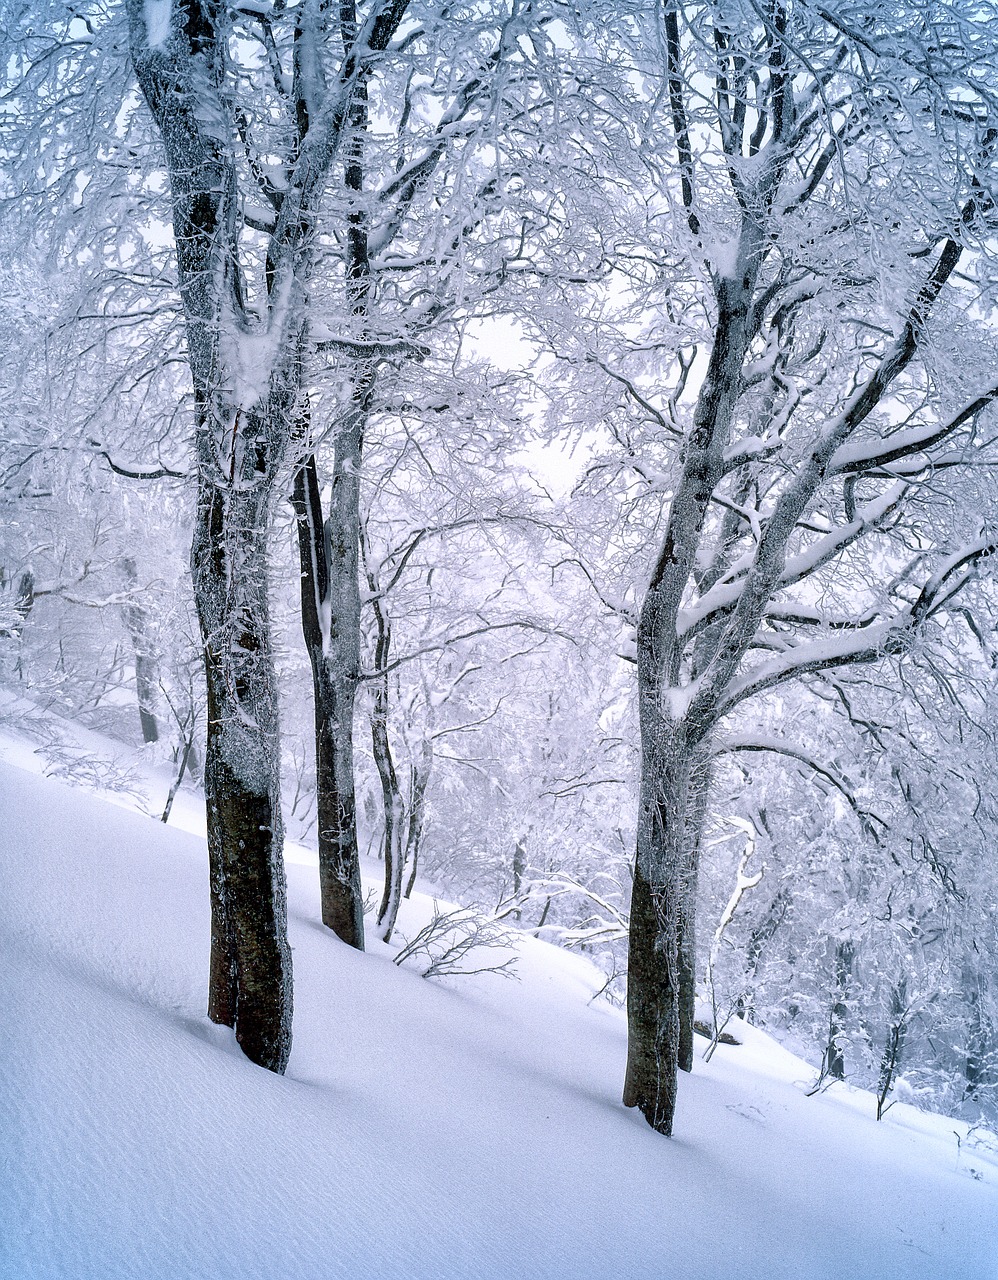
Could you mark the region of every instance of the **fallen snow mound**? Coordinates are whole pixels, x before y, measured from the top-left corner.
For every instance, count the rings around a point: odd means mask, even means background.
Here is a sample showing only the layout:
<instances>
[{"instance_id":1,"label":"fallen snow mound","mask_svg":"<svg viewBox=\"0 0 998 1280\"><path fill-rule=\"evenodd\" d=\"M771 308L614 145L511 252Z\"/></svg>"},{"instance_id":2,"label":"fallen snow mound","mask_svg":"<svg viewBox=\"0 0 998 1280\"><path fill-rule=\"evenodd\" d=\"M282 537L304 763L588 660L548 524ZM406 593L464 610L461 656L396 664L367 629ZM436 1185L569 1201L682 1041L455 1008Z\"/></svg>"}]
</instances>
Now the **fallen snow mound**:
<instances>
[{"instance_id":1,"label":"fallen snow mound","mask_svg":"<svg viewBox=\"0 0 998 1280\"><path fill-rule=\"evenodd\" d=\"M207 872L203 839L7 763L0 763L0 876L7 890L0 925L3 1180L0 1186L0 1275L11 1280L516 1280L711 1280L730 1275L745 1280L994 1280L998 1275L998 1167L957 1123L895 1106L883 1124L871 1120L869 1096L842 1088L808 1099L809 1068L753 1028L683 1081L676 1138L663 1140L619 1104L626 1034L621 1013L591 998L603 980L586 962L525 936L515 949L519 982L488 974L436 984L391 963L396 950L376 943L363 955L340 944L320 923L311 855L296 850L287 865L296 998L294 1051L284 1079L254 1067L203 1014L208 939ZM416 895L399 925L411 937L431 915L431 901Z\"/></svg>"}]
</instances>

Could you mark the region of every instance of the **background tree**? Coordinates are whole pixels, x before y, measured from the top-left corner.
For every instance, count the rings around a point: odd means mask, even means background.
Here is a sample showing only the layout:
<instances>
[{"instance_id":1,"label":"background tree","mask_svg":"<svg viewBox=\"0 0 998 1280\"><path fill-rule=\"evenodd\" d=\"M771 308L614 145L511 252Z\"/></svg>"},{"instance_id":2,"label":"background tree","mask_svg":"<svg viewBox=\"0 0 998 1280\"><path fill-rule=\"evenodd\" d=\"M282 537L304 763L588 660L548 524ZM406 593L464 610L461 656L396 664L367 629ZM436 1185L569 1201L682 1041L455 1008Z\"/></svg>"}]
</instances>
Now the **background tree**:
<instances>
[{"instance_id":1,"label":"background tree","mask_svg":"<svg viewBox=\"0 0 998 1280\"><path fill-rule=\"evenodd\" d=\"M695 963L694 910L700 847L718 731L737 727L763 694L809 675L900 653L945 613L994 543L952 490L945 504L937 501L940 467L964 467L985 444L977 424L997 393L994 362L953 365L946 327L965 324L966 307L990 285L989 268L974 272L992 230L993 113L988 78L989 28L975 18L874 7L861 21L779 3L725 8L685 5L623 12L607 38L626 45L645 90L633 107L653 189L625 292L635 305L614 327L594 317L559 343L570 362L604 374L651 446L628 460L649 491L655 559L635 613L642 774L628 969L629 1055L624 1098L665 1134L673 1127L677 1067L691 1067ZM946 24L949 53L941 59L933 33L935 20ZM959 263L976 278L968 290L953 276Z\"/></svg>"},{"instance_id":2,"label":"background tree","mask_svg":"<svg viewBox=\"0 0 998 1280\"><path fill-rule=\"evenodd\" d=\"M255 47L238 38L243 19L210 0L193 0L173 6L128 5L130 41L135 74L161 135L171 184L174 235L197 409L195 446L199 491L192 559L195 594L205 647L209 726L205 768L213 910L210 1017L233 1026L246 1054L268 1068L283 1072L291 1045L291 982L281 856L277 701L268 621L267 540L271 498L300 415L317 217L332 169L362 102L369 61L385 51L406 12L406 0L374 5L354 27L346 46L334 45L329 8L311 4L279 17L292 46L292 123L272 108ZM244 203L247 189L268 196L271 210L258 220ZM259 42L271 54L276 43L267 15L253 14L265 31ZM265 156L282 166L279 187L265 174ZM279 60L268 69L283 90ZM253 223L260 239L243 238Z\"/></svg>"},{"instance_id":3,"label":"background tree","mask_svg":"<svg viewBox=\"0 0 998 1280\"><path fill-rule=\"evenodd\" d=\"M324 920L347 942L363 946L357 848L352 729L361 676L362 578L378 633L376 667L385 665L392 629L369 564L361 571L360 548L368 499L361 490L378 482L378 469L364 466L371 437L378 438L380 455L399 433L384 429L384 421L403 416L402 451L414 439L421 449L468 392L447 368L466 366L460 335L512 274L533 265L533 254L553 240L542 213L554 196L543 175L534 188L525 178L557 125L556 92L541 73L552 54L544 28L553 19L546 6L412 8L404 36L375 63L362 59L344 136L338 222L323 241L322 276L315 281L314 310L323 317L318 360L312 372L316 403L304 420L294 495L302 565L302 614L315 691L317 803ZM386 867L390 885L378 920L390 935L401 892L401 808L387 729L388 683L379 675L373 683L375 754L382 781ZM340 40L348 53L361 35L354 6L340 8ZM327 503L323 509L317 456L331 452ZM396 463L388 459L377 466L391 474ZM458 431L450 447L467 447ZM470 420L457 412L463 430Z\"/></svg>"}]
</instances>

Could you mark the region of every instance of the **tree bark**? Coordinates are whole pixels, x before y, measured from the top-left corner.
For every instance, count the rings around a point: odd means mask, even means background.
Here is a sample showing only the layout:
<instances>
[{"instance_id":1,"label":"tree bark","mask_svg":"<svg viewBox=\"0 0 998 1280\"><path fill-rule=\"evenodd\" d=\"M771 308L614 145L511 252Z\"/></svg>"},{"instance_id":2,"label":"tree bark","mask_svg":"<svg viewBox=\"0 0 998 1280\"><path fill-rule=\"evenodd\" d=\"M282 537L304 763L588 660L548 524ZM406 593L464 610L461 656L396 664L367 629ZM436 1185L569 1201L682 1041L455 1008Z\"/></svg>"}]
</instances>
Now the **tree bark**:
<instances>
[{"instance_id":1,"label":"tree bark","mask_svg":"<svg viewBox=\"0 0 998 1280\"><path fill-rule=\"evenodd\" d=\"M409 872L403 897L409 899L414 888L420 856L425 819L425 799L433 762L433 741L427 736L422 744L419 760L412 764L410 771L410 797L405 857Z\"/></svg>"},{"instance_id":2,"label":"tree bark","mask_svg":"<svg viewBox=\"0 0 998 1280\"><path fill-rule=\"evenodd\" d=\"M234 1027L238 1043L251 1060L273 1071L284 1072L290 1054L292 1025L292 968L286 933L286 897L279 802L280 786L276 690L270 639L266 564L267 486L243 494L221 489L201 480L192 553L195 598L204 645L208 700L208 722L205 777L212 916L208 1015L215 1021Z\"/></svg>"},{"instance_id":3,"label":"tree bark","mask_svg":"<svg viewBox=\"0 0 998 1280\"><path fill-rule=\"evenodd\" d=\"M155 712L156 694L159 679L158 664L154 645L150 636L147 610L140 604L133 600L122 607L122 613L133 647L136 690L143 741L147 744L159 741L159 728ZM123 571L130 588L135 589L138 580L135 561L130 557L126 557L121 561Z\"/></svg>"},{"instance_id":4,"label":"tree bark","mask_svg":"<svg viewBox=\"0 0 998 1280\"><path fill-rule=\"evenodd\" d=\"M298 528L301 569L302 627L313 676L321 918L346 944L364 950L363 902L357 839L353 747L353 723L359 673L359 594L356 547L341 527L334 550L331 525L323 521L315 457L310 454L296 472L293 496ZM343 470L339 437L333 503L337 484L350 483Z\"/></svg>"},{"instance_id":5,"label":"tree bark","mask_svg":"<svg viewBox=\"0 0 998 1280\"><path fill-rule=\"evenodd\" d=\"M693 911L688 897L695 856L687 843L687 810L690 798L691 762L681 730L647 705L652 693L646 686L642 700L642 773L637 835L637 849L630 915L627 995L628 1053L623 1097L624 1105L638 1108L652 1127L668 1137L673 1131L679 1062L692 1060L681 1029L686 1020L692 1036L692 976Z\"/></svg>"},{"instance_id":6,"label":"tree bark","mask_svg":"<svg viewBox=\"0 0 998 1280\"><path fill-rule=\"evenodd\" d=\"M845 1080L845 1064L842 1043L848 1011L847 1000L854 956L854 946L849 940L836 942L835 951L836 994L830 1012L828 1045L825 1053L824 1074L836 1080Z\"/></svg>"},{"instance_id":7,"label":"tree bark","mask_svg":"<svg viewBox=\"0 0 998 1280\"><path fill-rule=\"evenodd\" d=\"M208 1012L211 1019L234 1027L237 1040L250 1060L279 1073L285 1069L291 1048L292 988L280 815L280 768L276 680L270 643L267 591L267 538L272 490L285 459L300 392L306 304L305 283L311 268L312 234L308 188L325 169L304 167L295 198L285 194L287 217L268 248L266 318L258 321L246 308L238 242L239 180L233 150L218 123L229 118L226 80L228 28L221 5L180 0L170 14L168 40L151 43L142 0L127 0L131 54L139 85L161 135L170 182L174 238L196 409L194 449L199 488L190 566L205 658L208 705L205 781L212 915ZM260 324L277 337L263 390L247 384L234 353Z\"/></svg>"},{"instance_id":8,"label":"tree bark","mask_svg":"<svg viewBox=\"0 0 998 1280\"><path fill-rule=\"evenodd\" d=\"M897 1073L903 1056L908 1027L907 978L902 974L891 987L890 1018L878 1074L877 1101L877 1121L881 1119L888 1108L885 1104Z\"/></svg>"},{"instance_id":9,"label":"tree bark","mask_svg":"<svg viewBox=\"0 0 998 1280\"><path fill-rule=\"evenodd\" d=\"M395 925L402 897L404 866L404 853L401 840L403 816L402 797L388 735L387 718L388 691L379 688L375 693L375 705L372 715L372 745L382 789L384 829L383 848L385 867L385 884L378 915L378 924L382 929L382 939L386 942L390 941Z\"/></svg>"},{"instance_id":10,"label":"tree bark","mask_svg":"<svg viewBox=\"0 0 998 1280\"><path fill-rule=\"evenodd\" d=\"M679 1069L687 1073L692 1071L694 1058L694 1033L696 990L696 913L702 833L706 812L710 781L709 767L704 752L694 749L691 755L689 814L685 825L683 876L681 883L681 908L678 932L679 987Z\"/></svg>"}]
</instances>

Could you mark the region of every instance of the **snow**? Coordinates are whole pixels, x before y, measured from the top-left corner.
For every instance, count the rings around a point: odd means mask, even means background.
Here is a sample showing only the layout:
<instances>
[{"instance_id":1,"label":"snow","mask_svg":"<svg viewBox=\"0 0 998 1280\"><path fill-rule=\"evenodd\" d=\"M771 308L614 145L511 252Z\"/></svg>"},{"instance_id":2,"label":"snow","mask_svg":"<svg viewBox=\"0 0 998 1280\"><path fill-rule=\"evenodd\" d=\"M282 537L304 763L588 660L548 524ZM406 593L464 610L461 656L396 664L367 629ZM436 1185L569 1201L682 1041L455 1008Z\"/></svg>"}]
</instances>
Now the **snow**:
<instances>
[{"instance_id":1,"label":"snow","mask_svg":"<svg viewBox=\"0 0 998 1280\"><path fill-rule=\"evenodd\" d=\"M41 777L31 745L9 730L0 740L0 874L7 889L1 919L4 1179L0 1193L0 1275L18 1280L337 1280L612 1280L714 1280L728 1273L750 1280L994 1280L998 1273L998 1162L961 1124L899 1104L877 1125L870 1095L840 1085L809 1099L812 1070L756 1029L734 1024L739 1039L683 1080L676 1137L664 1140L619 1103L626 1041L622 1013L592 998L603 979L585 960L524 935L517 945L518 982L486 974L436 985L391 962L396 949L371 940L366 955L343 946L319 923L315 860L306 849L288 851L289 907L295 970L295 1044L286 1078L263 1072L240 1055L230 1033L203 1018L208 945L207 865L203 837L164 825L90 791ZM416 894L400 916L399 933L410 938L431 915L431 899ZM177 811L196 825L193 796Z\"/></svg>"},{"instance_id":2,"label":"snow","mask_svg":"<svg viewBox=\"0 0 998 1280\"><path fill-rule=\"evenodd\" d=\"M144 0L143 11L146 30L148 47L152 49L160 49L164 47L169 38L171 29L171 0Z\"/></svg>"}]
</instances>

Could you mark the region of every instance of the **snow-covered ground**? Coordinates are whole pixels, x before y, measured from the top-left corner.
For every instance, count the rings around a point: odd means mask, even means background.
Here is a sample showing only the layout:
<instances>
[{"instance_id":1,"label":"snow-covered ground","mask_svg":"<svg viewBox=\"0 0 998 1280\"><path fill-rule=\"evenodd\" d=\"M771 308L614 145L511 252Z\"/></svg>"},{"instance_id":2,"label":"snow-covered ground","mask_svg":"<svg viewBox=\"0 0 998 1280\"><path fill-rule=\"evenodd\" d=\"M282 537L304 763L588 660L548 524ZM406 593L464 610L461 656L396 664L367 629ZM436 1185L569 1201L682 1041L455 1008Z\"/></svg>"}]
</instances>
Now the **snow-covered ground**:
<instances>
[{"instance_id":1,"label":"snow-covered ground","mask_svg":"<svg viewBox=\"0 0 998 1280\"><path fill-rule=\"evenodd\" d=\"M170 779L96 736L49 721L62 776L88 781L87 759L116 754L117 782L135 784L114 798L38 775L53 760L14 728L9 700L0 745L0 875L4 886L0 1010L3 1177L0 1187L0 1277L9 1280L465 1280L719 1280L996 1280L998 1276L998 1160L992 1145L957 1122L898 1105L877 1125L870 1095L841 1086L806 1098L814 1071L752 1028L683 1081L676 1137L664 1140L619 1103L625 1048L623 1015L592 997L603 980L585 961L525 936L517 947L518 982L487 974L436 984L392 963L395 948L372 942L366 955L345 948L319 922L314 855L289 849L289 905L295 969L295 1043L288 1075L279 1079L244 1060L229 1033L203 1018L209 933L206 857L195 796L181 795L170 828L135 810L159 811ZM405 907L399 931L410 938L431 915L431 899L418 895Z\"/></svg>"}]
</instances>

